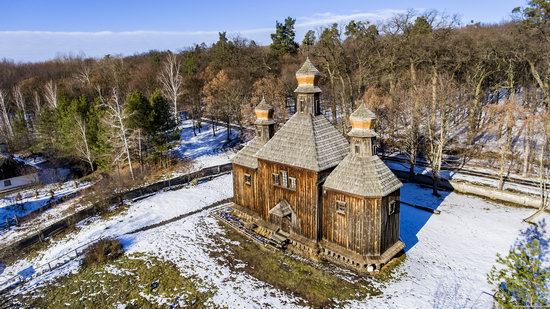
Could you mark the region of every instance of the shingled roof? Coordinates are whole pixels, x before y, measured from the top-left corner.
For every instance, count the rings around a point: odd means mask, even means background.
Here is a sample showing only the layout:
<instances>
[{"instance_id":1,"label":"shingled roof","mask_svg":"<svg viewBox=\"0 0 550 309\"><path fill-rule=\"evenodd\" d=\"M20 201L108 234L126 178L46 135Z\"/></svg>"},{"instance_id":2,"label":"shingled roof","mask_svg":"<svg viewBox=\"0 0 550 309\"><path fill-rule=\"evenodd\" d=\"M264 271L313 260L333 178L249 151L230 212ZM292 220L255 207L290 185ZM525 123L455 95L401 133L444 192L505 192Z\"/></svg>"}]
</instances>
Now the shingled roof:
<instances>
[{"instance_id":1,"label":"shingled roof","mask_svg":"<svg viewBox=\"0 0 550 309\"><path fill-rule=\"evenodd\" d=\"M264 144L260 139L254 138L249 144L242 149L232 158L231 162L239 165L254 169L258 168L258 161L255 156L258 151Z\"/></svg>"},{"instance_id":2,"label":"shingled roof","mask_svg":"<svg viewBox=\"0 0 550 309\"><path fill-rule=\"evenodd\" d=\"M378 156L360 156L353 154L348 154L341 162L330 174L327 178L324 184L325 188L339 191L365 197L383 197L393 192L402 186L400 181Z\"/></svg>"},{"instance_id":3,"label":"shingled roof","mask_svg":"<svg viewBox=\"0 0 550 309\"><path fill-rule=\"evenodd\" d=\"M256 154L258 158L301 168L317 171L321 171L336 166L347 154L349 150L349 144L345 137L322 115L314 116L307 113L296 113L285 124Z\"/></svg>"}]
</instances>

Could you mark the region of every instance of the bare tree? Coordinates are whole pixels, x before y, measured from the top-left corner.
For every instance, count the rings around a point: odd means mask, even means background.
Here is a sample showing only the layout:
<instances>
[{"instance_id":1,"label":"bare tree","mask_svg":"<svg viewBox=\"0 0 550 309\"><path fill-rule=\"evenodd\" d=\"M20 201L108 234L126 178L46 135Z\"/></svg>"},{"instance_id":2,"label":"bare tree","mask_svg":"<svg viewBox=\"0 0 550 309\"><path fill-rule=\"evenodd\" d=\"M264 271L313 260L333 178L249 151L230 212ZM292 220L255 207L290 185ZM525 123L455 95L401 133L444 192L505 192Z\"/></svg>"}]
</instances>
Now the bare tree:
<instances>
[{"instance_id":1,"label":"bare tree","mask_svg":"<svg viewBox=\"0 0 550 309\"><path fill-rule=\"evenodd\" d=\"M452 79L445 76L441 76L434 67L432 70L431 83L431 105L429 111L428 123L426 129L427 133L426 136L427 156L432 173L433 195L439 196L438 185L441 178L441 169L443 161L443 156L445 148L449 141L450 124L452 119L452 111L456 110L458 94L453 85Z\"/></svg>"},{"instance_id":2,"label":"bare tree","mask_svg":"<svg viewBox=\"0 0 550 309\"><path fill-rule=\"evenodd\" d=\"M33 94L35 109L35 114L39 114L41 111L41 99L39 94L38 91L34 91Z\"/></svg>"},{"instance_id":3,"label":"bare tree","mask_svg":"<svg viewBox=\"0 0 550 309\"><path fill-rule=\"evenodd\" d=\"M121 148L120 154L116 155L114 161L116 162L125 156L129 166L131 176L133 180L135 179L132 164L130 149L130 131L126 125L126 121L127 115L125 114L120 96L119 91L116 87L112 87L112 93L109 99L105 101L107 108L107 116L106 121L108 126L112 128L114 136L113 145L118 145L114 148Z\"/></svg>"},{"instance_id":4,"label":"bare tree","mask_svg":"<svg viewBox=\"0 0 550 309\"><path fill-rule=\"evenodd\" d=\"M7 106L7 94L4 90L0 89L0 110L4 126L7 133L9 137L13 136L13 130L10 118L8 113Z\"/></svg>"},{"instance_id":5,"label":"bare tree","mask_svg":"<svg viewBox=\"0 0 550 309\"><path fill-rule=\"evenodd\" d=\"M27 128L29 128L29 118L28 116L25 102L20 85L16 85L13 90L13 94L15 103L17 107L23 114L24 121Z\"/></svg>"},{"instance_id":6,"label":"bare tree","mask_svg":"<svg viewBox=\"0 0 550 309\"><path fill-rule=\"evenodd\" d=\"M44 89L44 96L50 108L55 109L57 108L57 85L52 79L45 84Z\"/></svg>"},{"instance_id":7,"label":"bare tree","mask_svg":"<svg viewBox=\"0 0 550 309\"><path fill-rule=\"evenodd\" d=\"M169 52L164 62L160 73L159 80L162 86L162 91L165 96L171 101L174 107L173 114L174 112L174 118L176 122L176 126L178 123L178 109L177 105L179 96L182 94L182 90L183 78L180 73L181 65L180 61L178 59L176 54Z\"/></svg>"},{"instance_id":8,"label":"bare tree","mask_svg":"<svg viewBox=\"0 0 550 309\"><path fill-rule=\"evenodd\" d=\"M84 159L90 166L92 173L94 170L94 166L93 164L94 160L89 146L88 139L87 129L86 124L81 115L75 113L75 123L77 127L78 131L78 139L75 145L76 150L80 157Z\"/></svg>"}]
</instances>

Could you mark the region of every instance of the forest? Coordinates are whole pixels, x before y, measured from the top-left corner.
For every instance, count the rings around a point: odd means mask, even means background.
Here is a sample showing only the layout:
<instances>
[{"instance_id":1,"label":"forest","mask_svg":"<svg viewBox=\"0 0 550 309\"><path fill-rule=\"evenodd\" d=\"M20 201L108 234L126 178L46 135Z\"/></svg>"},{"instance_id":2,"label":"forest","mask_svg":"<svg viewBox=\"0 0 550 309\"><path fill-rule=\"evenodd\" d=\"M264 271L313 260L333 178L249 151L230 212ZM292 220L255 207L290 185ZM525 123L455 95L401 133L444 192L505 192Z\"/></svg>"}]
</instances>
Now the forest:
<instances>
[{"instance_id":1,"label":"forest","mask_svg":"<svg viewBox=\"0 0 550 309\"><path fill-rule=\"evenodd\" d=\"M460 23L457 17L436 11L417 12L409 11L376 24L361 20L309 30L302 39L296 37L293 18L277 21L268 47L239 36L230 37L224 32L219 33L218 41L209 46L203 43L174 52L155 51L129 56L107 55L101 58L63 57L36 63L18 63L5 59L0 62L0 141L7 143L11 152L39 153L51 160L78 162L83 175L123 168L132 179L143 166L166 166L170 161L170 142L178 138L177 127L182 112L192 119L198 131L204 118L245 127L253 123L253 108L263 97L274 106L278 123L283 124L293 111L293 92L296 86L295 73L308 56L321 72L322 106L325 114L344 134L350 128L349 115L360 104L364 103L377 114L380 153L400 152L408 158L412 174L418 159L428 161L435 184L448 156L458 156L462 162L477 161L494 168L502 179L511 172L533 177L548 178L548 143L550 128L550 4L544 0L531 0L526 7L510 9L513 19L500 24Z\"/></svg>"}]
</instances>

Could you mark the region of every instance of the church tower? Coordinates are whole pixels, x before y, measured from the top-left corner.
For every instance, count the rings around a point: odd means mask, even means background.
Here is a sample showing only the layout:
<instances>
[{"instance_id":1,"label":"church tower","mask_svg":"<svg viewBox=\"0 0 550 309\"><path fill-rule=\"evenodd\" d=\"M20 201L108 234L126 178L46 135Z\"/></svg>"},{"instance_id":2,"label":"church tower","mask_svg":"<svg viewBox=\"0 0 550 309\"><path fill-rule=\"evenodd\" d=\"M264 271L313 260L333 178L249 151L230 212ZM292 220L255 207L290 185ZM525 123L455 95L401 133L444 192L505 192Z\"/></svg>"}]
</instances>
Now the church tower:
<instances>
[{"instance_id":1,"label":"church tower","mask_svg":"<svg viewBox=\"0 0 550 309\"><path fill-rule=\"evenodd\" d=\"M296 78L299 86L294 90L297 95L297 113L308 113L314 116L321 115L320 102L320 98L321 90L318 85L321 74L315 67L308 58L307 58L303 65L296 73Z\"/></svg>"},{"instance_id":2,"label":"church tower","mask_svg":"<svg viewBox=\"0 0 550 309\"><path fill-rule=\"evenodd\" d=\"M255 111L256 119L255 123L256 129L256 138L265 143L272 137L275 132L275 121L273 120L274 108L264 100L266 98L262 98L261 102L256 106Z\"/></svg>"},{"instance_id":3,"label":"church tower","mask_svg":"<svg viewBox=\"0 0 550 309\"><path fill-rule=\"evenodd\" d=\"M358 156L365 157L376 155L375 147L375 143L377 135L374 130L376 118L375 114L367 108L363 102L357 110L350 115L350 117L352 128L348 135L350 137L351 145L350 153Z\"/></svg>"}]
</instances>

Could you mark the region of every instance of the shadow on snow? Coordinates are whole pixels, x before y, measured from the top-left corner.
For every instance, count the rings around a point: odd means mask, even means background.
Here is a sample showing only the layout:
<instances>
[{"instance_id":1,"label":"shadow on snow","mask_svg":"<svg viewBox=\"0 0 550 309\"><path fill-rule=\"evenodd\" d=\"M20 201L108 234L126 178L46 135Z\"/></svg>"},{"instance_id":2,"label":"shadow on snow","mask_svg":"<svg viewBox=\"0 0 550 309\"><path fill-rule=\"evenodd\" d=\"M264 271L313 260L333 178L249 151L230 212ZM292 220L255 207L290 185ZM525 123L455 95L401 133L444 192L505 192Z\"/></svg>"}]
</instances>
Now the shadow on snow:
<instances>
[{"instance_id":1,"label":"shadow on snow","mask_svg":"<svg viewBox=\"0 0 550 309\"><path fill-rule=\"evenodd\" d=\"M405 250L406 252L413 248L418 243L418 239L417 235L434 214L425 210L421 210L405 204L401 204L400 212L400 235L401 239L406 245ZM426 207L433 209L437 209L451 192L447 191L440 191L441 196L439 197L432 195L432 189L428 188L412 183L404 183L404 185L401 189L401 200L405 202Z\"/></svg>"}]
</instances>

